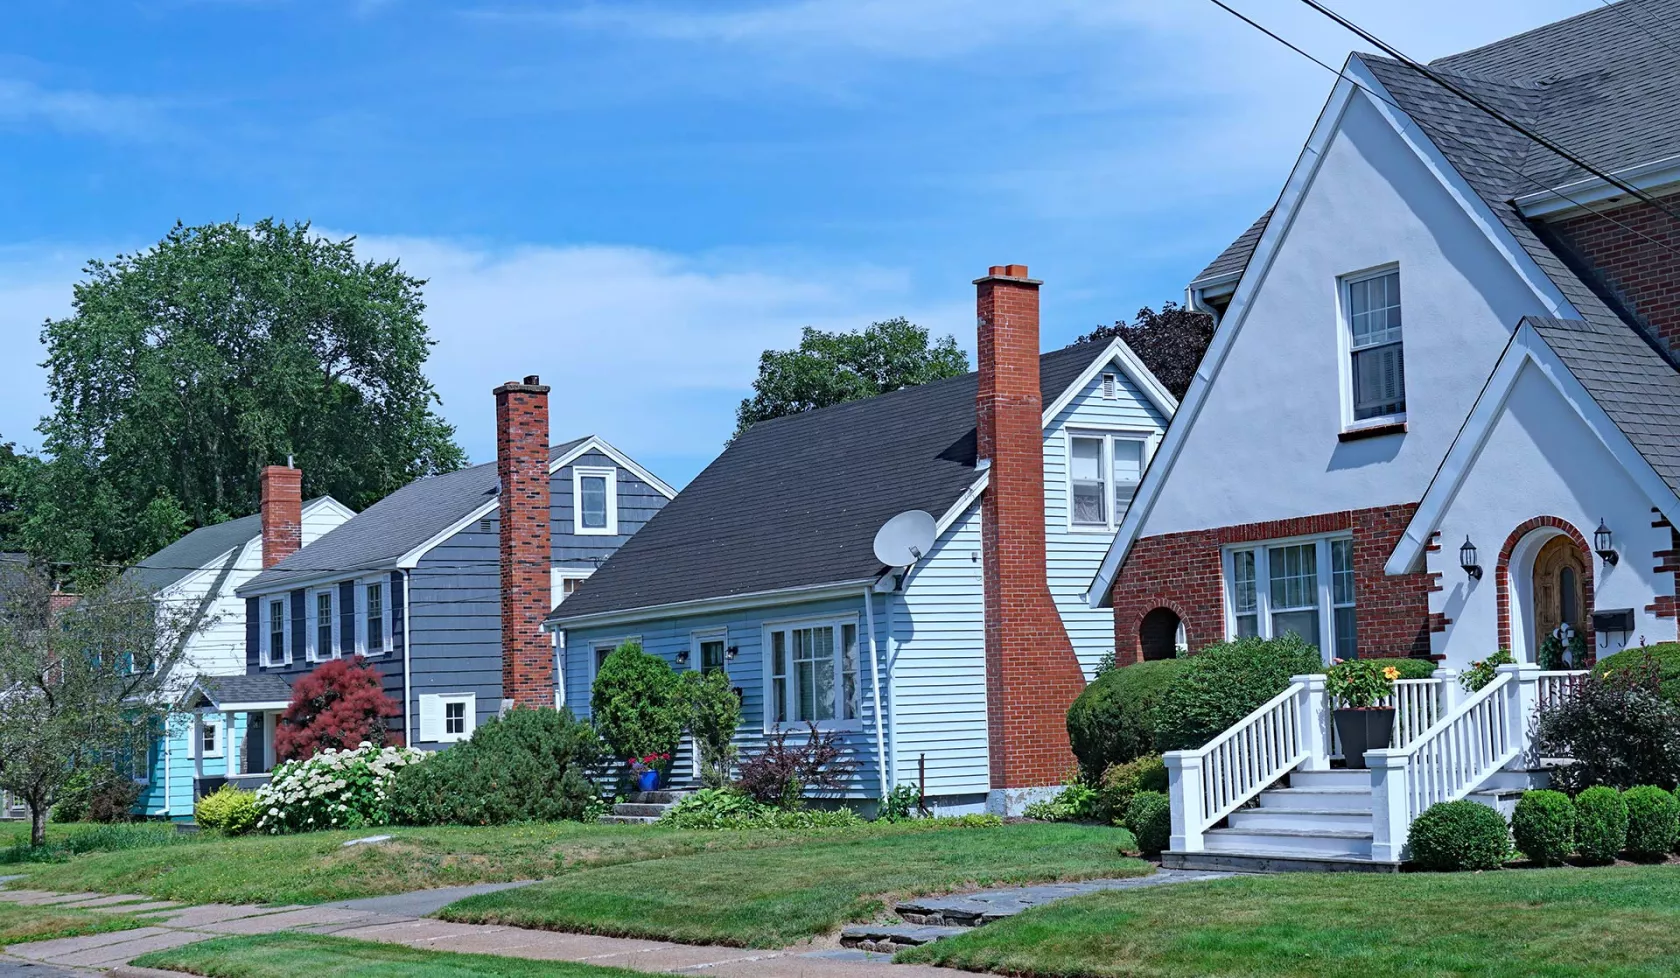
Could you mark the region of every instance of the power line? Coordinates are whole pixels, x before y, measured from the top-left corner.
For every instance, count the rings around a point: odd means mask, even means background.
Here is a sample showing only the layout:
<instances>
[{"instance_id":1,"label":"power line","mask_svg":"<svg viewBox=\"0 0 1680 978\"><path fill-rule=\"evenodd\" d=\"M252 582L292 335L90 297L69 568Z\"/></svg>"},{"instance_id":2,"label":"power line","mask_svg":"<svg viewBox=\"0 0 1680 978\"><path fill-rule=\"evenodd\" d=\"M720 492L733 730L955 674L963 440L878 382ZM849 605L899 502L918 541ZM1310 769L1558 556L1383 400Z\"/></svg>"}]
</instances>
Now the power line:
<instances>
[{"instance_id":1,"label":"power line","mask_svg":"<svg viewBox=\"0 0 1680 978\"><path fill-rule=\"evenodd\" d=\"M1644 5L1643 0L1629 0L1634 6L1660 24L1676 30L1680 30L1680 26L1678 26L1664 17Z\"/></svg>"},{"instance_id":2,"label":"power line","mask_svg":"<svg viewBox=\"0 0 1680 978\"><path fill-rule=\"evenodd\" d=\"M1617 14L1658 42L1662 46L1675 53L1680 55L1680 49L1676 48L1650 28L1627 12L1620 2L1612 2L1612 0L1600 0L1600 3L1608 9L1614 10ZM1643 11L1646 9L1635 2L1635 6ZM1649 11L1645 11L1648 16L1652 16Z\"/></svg>"}]
</instances>

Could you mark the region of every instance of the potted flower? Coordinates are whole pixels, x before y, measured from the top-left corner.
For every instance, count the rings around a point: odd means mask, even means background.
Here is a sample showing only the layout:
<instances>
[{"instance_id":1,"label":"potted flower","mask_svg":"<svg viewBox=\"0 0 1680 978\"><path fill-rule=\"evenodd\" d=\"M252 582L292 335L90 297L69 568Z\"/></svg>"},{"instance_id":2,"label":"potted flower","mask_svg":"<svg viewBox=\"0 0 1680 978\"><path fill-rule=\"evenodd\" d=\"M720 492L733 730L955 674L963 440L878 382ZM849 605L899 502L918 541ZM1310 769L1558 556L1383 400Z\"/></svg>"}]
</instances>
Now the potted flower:
<instances>
[{"instance_id":1,"label":"potted flower","mask_svg":"<svg viewBox=\"0 0 1680 978\"><path fill-rule=\"evenodd\" d=\"M663 773L668 767L672 756L668 753L655 753L631 758L627 762L636 780L639 791L650 792L660 789L663 779Z\"/></svg>"},{"instance_id":2,"label":"potted flower","mask_svg":"<svg viewBox=\"0 0 1680 978\"><path fill-rule=\"evenodd\" d=\"M1326 690L1335 703L1334 721L1346 765L1351 768L1366 768L1365 751L1389 747L1391 742L1395 711L1393 707L1380 705L1391 693L1394 681L1400 677L1399 669L1378 660L1336 660L1327 673Z\"/></svg>"}]
</instances>

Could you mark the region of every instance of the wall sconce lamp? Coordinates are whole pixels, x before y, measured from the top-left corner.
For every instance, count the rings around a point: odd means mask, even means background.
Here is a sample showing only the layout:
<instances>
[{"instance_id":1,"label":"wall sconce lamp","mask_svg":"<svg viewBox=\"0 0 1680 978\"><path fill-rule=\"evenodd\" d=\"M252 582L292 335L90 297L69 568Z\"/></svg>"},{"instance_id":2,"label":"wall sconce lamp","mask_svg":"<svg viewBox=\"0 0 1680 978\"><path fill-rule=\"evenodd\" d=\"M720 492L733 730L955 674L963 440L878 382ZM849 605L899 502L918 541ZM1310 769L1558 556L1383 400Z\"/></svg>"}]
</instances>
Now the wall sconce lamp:
<instances>
[{"instance_id":1,"label":"wall sconce lamp","mask_svg":"<svg viewBox=\"0 0 1680 978\"><path fill-rule=\"evenodd\" d=\"M1460 549L1461 566L1470 579L1480 580L1482 576L1482 569L1477 561L1477 549L1467 536L1465 542Z\"/></svg>"},{"instance_id":2,"label":"wall sconce lamp","mask_svg":"<svg viewBox=\"0 0 1680 978\"><path fill-rule=\"evenodd\" d=\"M726 650L726 658L732 661L739 655L739 647L735 645L731 645Z\"/></svg>"},{"instance_id":3,"label":"wall sconce lamp","mask_svg":"<svg viewBox=\"0 0 1680 978\"><path fill-rule=\"evenodd\" d=\"M685 665L689 662L690 656L690 652L685 649L678 651L676 658L677 665Z\"/></svg>"},{"instance_id":4,"label":"wall sconce lamp","mask_svg":"<svg viewBox=\"0 0 1680 978\"><path fill-rule=\"evenodd\" d=\"M1594 549L1607 566L1616 566L1619 561L1619 555L1613 547L1613 534L1601 517L1600 525L1594 533Z\"/></svg>"}]
</instances>

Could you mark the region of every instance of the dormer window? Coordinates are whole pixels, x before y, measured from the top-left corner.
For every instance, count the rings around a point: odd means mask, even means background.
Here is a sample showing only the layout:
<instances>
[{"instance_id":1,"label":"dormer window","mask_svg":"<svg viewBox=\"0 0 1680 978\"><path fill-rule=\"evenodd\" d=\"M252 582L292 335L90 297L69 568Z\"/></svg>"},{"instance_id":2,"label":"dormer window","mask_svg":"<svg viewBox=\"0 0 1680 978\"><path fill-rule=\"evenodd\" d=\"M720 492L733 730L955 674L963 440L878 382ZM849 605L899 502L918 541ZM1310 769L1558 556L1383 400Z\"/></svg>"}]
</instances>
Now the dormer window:
<instances>
[{"instance_id":1,"label":"dormer window","mask_svg":"<svg viewBox=\"0 0 1680 978\"><path fill-rule=\"evenodd\" d=\"M607 467L588 467L578 466L573 469L574 532L579 535L618 535L617 514L616 469Z\"/></svg>"},{"instance_id":2,"label":"dormer window","mask_svg":"<svg viewBox=\"0 0 1680 978\"><path fill-rule=\"evenodd\" d=\"M1351 419L1355 424L1403 419L1406 411L1399 270L1389 269L1381 272L1343 279L1344 313L1350 336Z\"/></svg>"}]
</instances>

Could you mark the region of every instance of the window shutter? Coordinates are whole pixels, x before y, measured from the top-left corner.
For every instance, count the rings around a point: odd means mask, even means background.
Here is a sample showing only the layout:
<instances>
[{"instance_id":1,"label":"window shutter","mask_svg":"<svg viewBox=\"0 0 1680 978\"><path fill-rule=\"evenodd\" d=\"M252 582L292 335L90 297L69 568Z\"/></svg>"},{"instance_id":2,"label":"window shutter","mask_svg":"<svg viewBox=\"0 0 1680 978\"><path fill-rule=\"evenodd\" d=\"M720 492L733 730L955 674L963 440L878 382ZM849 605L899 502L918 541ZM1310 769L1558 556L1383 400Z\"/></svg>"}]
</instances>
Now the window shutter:
<instances>
[{"instance_id":1,"label":"window shutter","mask_svg":"<svg viewBox=\"0 0 1680 978\"><path fill-rule=\"evenodd\" d=\"M419 741L424 742L438 742L442 740L444 727L443 718L444 713L441 696L433 694L423 694L418 697L419 703Z\"/></svg>"},{"instance_id":2,"label":"window shutter","mask_svg":"<svg viewBox=\"0 0 1680 978\"><path fill-rule=\"evenodd\" d=\"M358 653L357 641L355 581L346 581L339 584L338 595L339 629L339 647L341 654L348 657Z\"/></svg>"},{"instance_id":3,"label":"window shutter","mask_svg":"<svg viewBox=\"0 0 1680 978\"><path fill-rule=\"evenodd\" d=\"M296 659L303 659L306 655L308 637L306 621L306 593L303 589L290 592L292 626L290 636L290 648L285 663L290 664Z\"/></svg>"}]
</instances>

